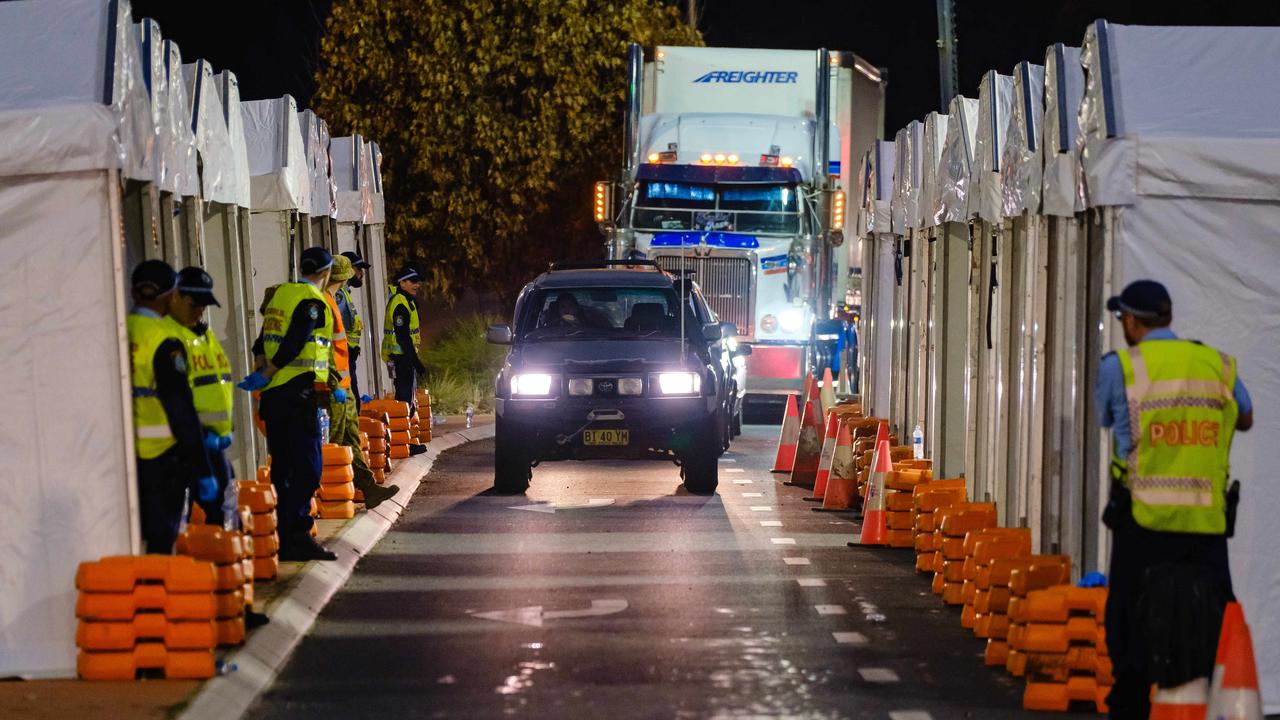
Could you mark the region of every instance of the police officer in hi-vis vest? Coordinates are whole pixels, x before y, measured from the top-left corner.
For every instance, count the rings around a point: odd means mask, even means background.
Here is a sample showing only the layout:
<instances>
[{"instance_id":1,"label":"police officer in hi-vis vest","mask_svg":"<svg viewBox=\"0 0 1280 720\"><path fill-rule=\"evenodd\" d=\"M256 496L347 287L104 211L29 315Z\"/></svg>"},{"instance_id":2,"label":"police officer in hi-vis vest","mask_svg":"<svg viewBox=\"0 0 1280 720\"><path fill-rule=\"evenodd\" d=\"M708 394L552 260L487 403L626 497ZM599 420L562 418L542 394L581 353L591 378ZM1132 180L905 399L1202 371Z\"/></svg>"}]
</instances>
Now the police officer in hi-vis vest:
<instances>
[{"instance_id":1,"label":"police officer in hi-vis vest","mask_svg":"<svg viewBox=\"0 0 1280 720\"><path fill-rule=\"evenodd\" d=\"M333 324L323 293L334 261L330 253L323 248L313 247L302 251L299 268L304 279L277 286L265 309L262 329L254 348L257 369L237 385L247 391L261 390L258 410L266 428L272 482L278 493L278 525L280 533L280 560L333 560L337 557L309 536L314 522L310 515L310 500L319 487L322 470L321 438L318 417L320 405L315 386L327 383L329 350Z\"/></svg>"},{"instance_id":2,"label":"police officer in hi-vis vest","mask_svg":"<svg viewBox=\"0 0 1280 720\"><path fill-rule=\"evenodd\" d=\"M161 260L148 260L139 264L132 273L131 288L135 308L127 318L132 380L132 404L142 537L148 554L172 554L184 509L188 489L199 502L213 502L217 496L217 482L210 472L203 441L204 435L189 386L189 363L181 337L183 329L168 316L177 286L177 277L171 266Z\"/></svg>"},{"instance_id":3,"label":"police officer in hi-vis vest","mask_svg":"<svg viewBox=\"0 0 1280 720\"><path fill-rule=\"evenodd\" d=\"M233 387L230 363L215 333L203 320L206 308L211 305L220 305L213 293L213 279L201 267L186 267L178 273L178 283L169 314L182 329L180 335L186 350L190 384L196 410L204 431L204 444L212 472L218 483L217 497L207 502L199 502L208 524L237 527L236 505L237 495L230 465L224 454L233 440Z\"/></svg>"},{"instance_id":4,"label":"police officer in hi-vis vest","mask_svg":"<svg viewBox=\"0 0 1280 720\"><path fill-rule=\"evenodd\" d=\"M394 291L388 301L384 318L384 330L381 349L382 360L386 362L394 383L395 399L409 404L411 416L416 410L417 377L427 371L418 355L421 340L419 316L415 298L422 286L422 279L416 268L406 265L393 277ZM418 454L426 451L425 445L414 443L410 445L410 454Z\"/></svg>"},{"instance_id":5,"label":"police officer in hi-vis vest","mask_svg":"<svg viewBox=\"0 0 1280 720\"><path fill-rule=\"evenodd\" d=\"M358 364L361 353L361 343L363 336L364 322L359 312L351 289L362 287L366 269L371 268L370 264L354 251L347 251L340 254L347 258L353 270L353 275L333 294L345 328L349 352L351 393L355 400L357 412L362 401L358 374Z\"/></svg>"},{"instance_id":6,"label":"police officer in hi-vis vest","mask_svg":"<svg viewBox=\"0 0 1280 720\"><path fill-rule=\"evenodd\" d=\"M1103 519L1112 532L1105 634L1116 680L1107 701L1112 718L1146 718L1150 712L1150 685L1171 688L1211 674L1224 604L1233 598L1227 551L1239 488L1228 488L1230 451L1234 433L1253 426L1253 403L1239 378L1235 359L1202 343L1179 339L1169 328L1173 316L1171 299L1164 286L1149 279L1131 283L1105 306L1122 323L1128 347L1102 358L1096 394L1102 426L1112 430L1113 447L1111 491Z\"/></svg>"}]
</instances>

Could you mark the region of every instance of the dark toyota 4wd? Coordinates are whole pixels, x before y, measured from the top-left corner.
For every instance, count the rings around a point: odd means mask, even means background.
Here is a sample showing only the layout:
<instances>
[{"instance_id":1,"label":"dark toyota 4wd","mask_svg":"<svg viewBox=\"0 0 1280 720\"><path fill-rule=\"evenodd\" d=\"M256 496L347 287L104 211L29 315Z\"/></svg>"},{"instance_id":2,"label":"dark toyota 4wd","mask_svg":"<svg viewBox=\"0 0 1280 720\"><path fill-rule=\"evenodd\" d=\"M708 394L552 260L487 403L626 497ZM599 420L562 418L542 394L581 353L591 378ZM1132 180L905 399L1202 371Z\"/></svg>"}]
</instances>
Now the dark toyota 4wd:
<instances>
[{"instance_id":1,"label":"dark toyota 4wd","mask_svg":"<svg viewBox=\"0 0 1280 720\"><path fill-rule=\"evenodd\" d=\"M659 458L676 460L688 491L702 494L714 492L718 482L718 459L727 445L725 434L732 425L729 414L737 409L733 379L720 355L737 330L731 323L701 323L687 297L691 283L676 283L673 277L648 261L600 261L591 263L557 264L521 290L514 311L514 328L501 324L488 328L489 342L512 345L496 385L495 487L499 492L518 493L527 490L533 465L542 461L572 459ZM749 352L744 345L734 352Z\"/></svg>"}]
</instances>

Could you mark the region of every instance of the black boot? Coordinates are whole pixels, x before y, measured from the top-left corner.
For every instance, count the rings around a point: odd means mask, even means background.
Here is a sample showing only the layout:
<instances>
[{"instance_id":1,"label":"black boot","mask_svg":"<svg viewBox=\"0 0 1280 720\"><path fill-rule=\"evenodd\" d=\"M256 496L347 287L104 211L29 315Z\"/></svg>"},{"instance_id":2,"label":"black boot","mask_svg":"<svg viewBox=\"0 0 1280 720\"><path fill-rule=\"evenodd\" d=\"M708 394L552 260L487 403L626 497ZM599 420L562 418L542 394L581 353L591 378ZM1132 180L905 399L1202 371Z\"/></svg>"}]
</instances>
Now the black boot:
<instances>
[{"instance_id":1,"label":"black boot","mask_svg":"<svg viewBox=\"0 0 1280 720\"><path fill-rule=\"evenodd\" d=\"M362 494L364 499L363 501L367 509L373 509L399 492L399 487L394 484L383 486L376 484L372 477L356 473L355 484Z\"/></svg>"},{"instance_id":2,"label":"black boot","mask_svg":"<svg viewBox=\"0 0 1280 720\"><path fill-rule=\"evenodd\" d=\"M415 456L426 452L428 447L424 444L418 443L411 443L408 447L411 456Z\"/></svg>"},{"instance_id":3,"label":"black boot","mask_svg":"<svg viewBox=\"0 0 1280 720\"><path fill-rule=\"evenodd\" d=\"M326 549L306 532L292 534L287 540L282 539L279 555L279 559L283 561L301 561L318 560L331 561L337 559L337 555Z\"/></svg>"}]
</instances>

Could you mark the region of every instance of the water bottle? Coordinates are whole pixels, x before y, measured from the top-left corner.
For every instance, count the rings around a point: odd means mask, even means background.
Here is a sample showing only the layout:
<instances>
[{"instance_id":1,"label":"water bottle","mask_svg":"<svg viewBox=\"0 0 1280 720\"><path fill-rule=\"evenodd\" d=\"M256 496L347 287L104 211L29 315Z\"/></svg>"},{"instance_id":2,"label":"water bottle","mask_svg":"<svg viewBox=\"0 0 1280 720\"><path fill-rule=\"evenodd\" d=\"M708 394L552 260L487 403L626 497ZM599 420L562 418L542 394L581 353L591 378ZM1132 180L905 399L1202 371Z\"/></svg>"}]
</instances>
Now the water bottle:
<instances>
[{"instance_id":1,"label":"water bottle","mask_svg":"<svg viewBox=\"0 0 1280 720\"><path fill-rule=\"evenodd\" d=\"M466 418L466 428L472 428L473 424L474 412L474 408L472 405L468 405L465 412Z\"/></svg>"},{"instance_id":2,"label":"water bottle","mask_svg":"<svg viewBox=\"0 0 1280 720\"><path fill-rule=\"evenodd\" d=\"M916 459L924 459L924 434L921 426L917 423L912 436L913 457Z\"/></svg>"},{"instance_id":3,"label":"water bottle","mask_svg":"<svg viewBox=\"0 0 1280 720\"><path fill-rule=\"evenodd\" d=\"M330 432L329 415L325 408L318 408L318 421L322 445L329 443Z\"/></svg>"}]
</instances>

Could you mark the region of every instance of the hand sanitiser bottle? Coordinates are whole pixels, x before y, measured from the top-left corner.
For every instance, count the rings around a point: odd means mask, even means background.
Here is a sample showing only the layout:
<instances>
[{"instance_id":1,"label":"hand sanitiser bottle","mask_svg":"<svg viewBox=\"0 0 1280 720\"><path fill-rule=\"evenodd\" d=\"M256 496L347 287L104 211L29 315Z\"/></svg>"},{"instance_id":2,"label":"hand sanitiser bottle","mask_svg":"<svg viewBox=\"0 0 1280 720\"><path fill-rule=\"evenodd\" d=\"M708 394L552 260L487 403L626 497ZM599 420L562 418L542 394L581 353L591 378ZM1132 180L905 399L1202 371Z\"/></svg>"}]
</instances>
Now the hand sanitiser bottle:
<instances>
[{"instance_id":1,"label":"hand sanitiser bottle","mask_svg":"<svg viewBox=\"0 0 1280 720\"><path fill-rule=\"evenodd\" d=\"M924 459L924 436L922 428L919 424L915 428L912 437L913 458L917 459Z\"/></svg>"}]
</instances>

